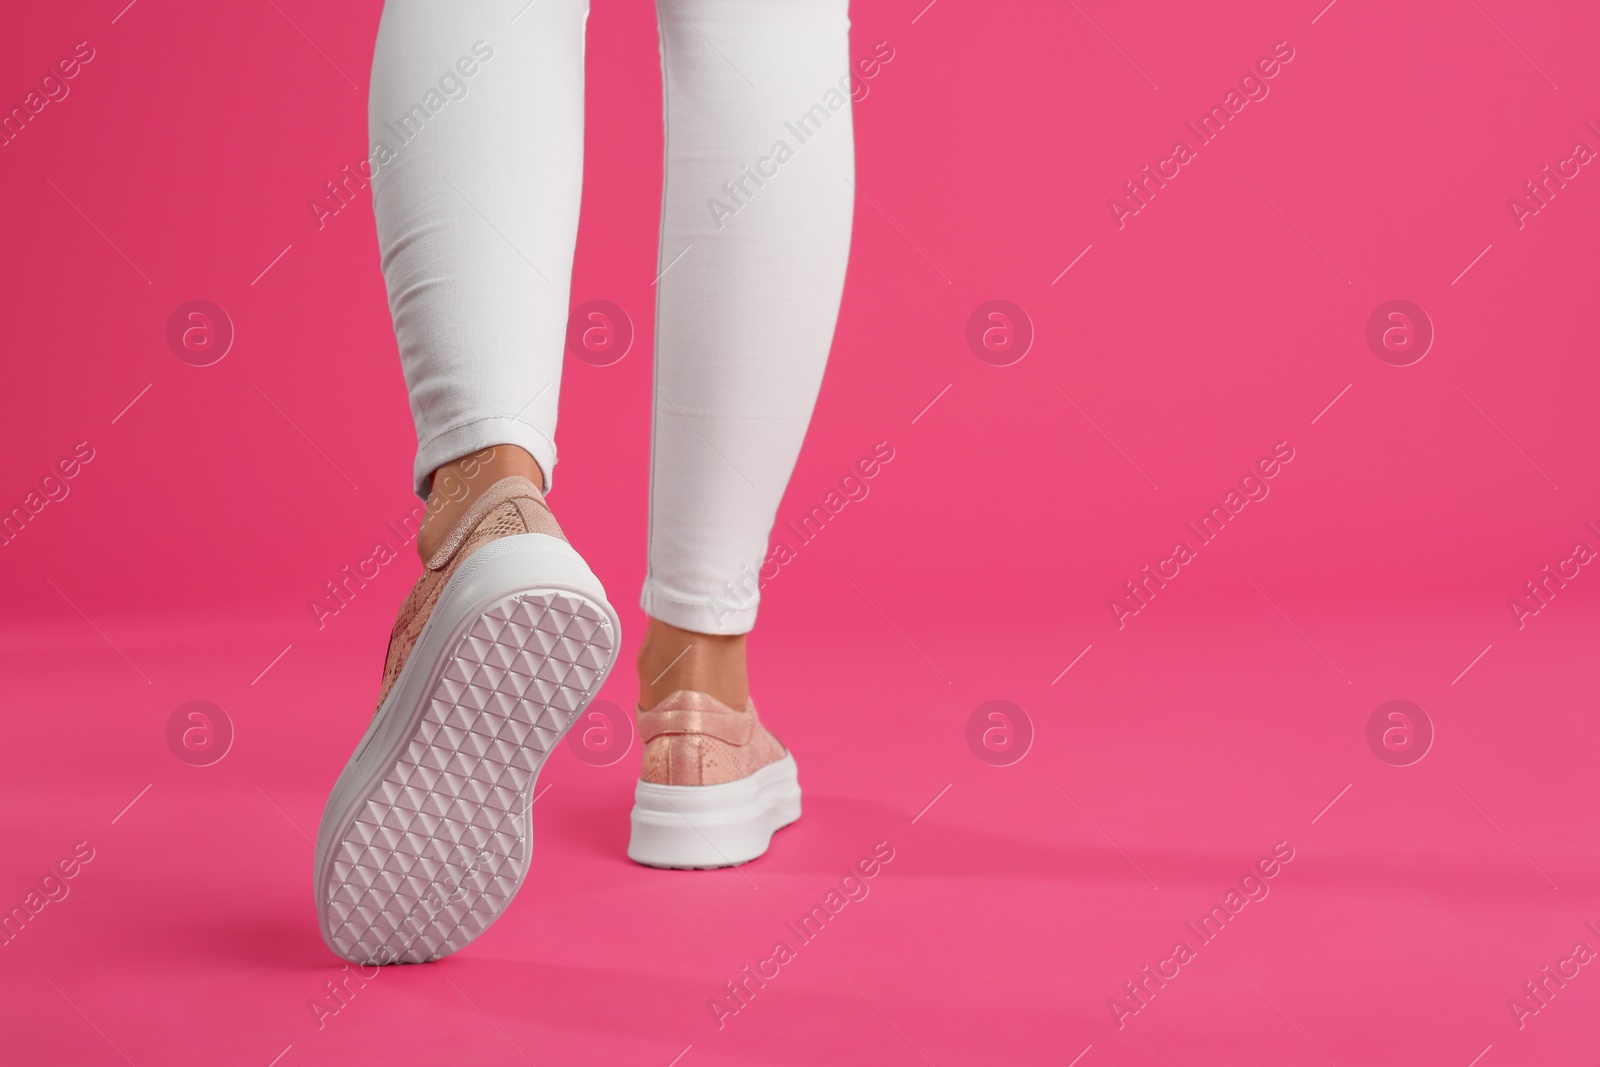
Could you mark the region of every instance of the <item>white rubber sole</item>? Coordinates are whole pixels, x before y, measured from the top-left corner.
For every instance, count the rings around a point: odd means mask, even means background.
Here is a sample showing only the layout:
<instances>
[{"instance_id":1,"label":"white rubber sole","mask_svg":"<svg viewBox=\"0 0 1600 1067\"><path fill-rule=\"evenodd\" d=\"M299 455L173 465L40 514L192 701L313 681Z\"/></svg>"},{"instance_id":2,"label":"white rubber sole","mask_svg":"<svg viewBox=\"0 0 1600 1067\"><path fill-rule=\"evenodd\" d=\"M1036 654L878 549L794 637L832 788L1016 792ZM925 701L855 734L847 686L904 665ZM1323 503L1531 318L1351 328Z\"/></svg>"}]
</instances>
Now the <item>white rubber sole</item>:
<instances>
[{"instance_id":1,"label":"white rubber sole","mask_svg":"<svg viewBox=\"0 0 1600 1067\"><path fill-rule=\"evenodd\" d=\"M709 786L677 786L638 782L632 816L628 858L646 866L681 869L704 869L734 866L751 861L767 851L773 833L799 819L801 812L801 794L792 753L741 780Z\"/></svg>"},{"instance_id":2,"label":"white rubber sole","mask_svg":"<svg viewBox=\"0 0 1600 1067\"><path fill-rule=\"evenodd\" d=\"M448 582L399 678L331 792L318 834L314 892L324 941L339 957L362 964L433 961L458 950L479 936L507 908L527 873L532 847L531 791L546 759L599 690L617 657L621 628L601 585L575 550L559 538L528 533L494 540L468 558Z\"/></svg>"}]
</instances>

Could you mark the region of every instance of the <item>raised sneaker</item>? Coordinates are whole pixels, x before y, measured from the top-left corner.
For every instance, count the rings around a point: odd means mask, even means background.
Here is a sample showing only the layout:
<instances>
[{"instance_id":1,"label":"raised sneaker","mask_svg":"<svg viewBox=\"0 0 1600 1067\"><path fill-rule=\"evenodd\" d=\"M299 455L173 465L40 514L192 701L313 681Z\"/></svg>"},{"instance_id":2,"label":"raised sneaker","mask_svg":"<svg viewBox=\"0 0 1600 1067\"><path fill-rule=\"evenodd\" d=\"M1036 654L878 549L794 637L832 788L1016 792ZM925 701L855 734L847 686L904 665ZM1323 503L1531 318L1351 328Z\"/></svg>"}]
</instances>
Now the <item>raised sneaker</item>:
<instances>
[{"instance_id":1,"label":"raised sneaker","mask_svg":"<svg viewBox=\"0 0 1600 1067\"><path fill-rule=\"evenodd\" d=\"M477 938L509 905L527 874L533 841L531 807L534 785L543 763L599 690L615 660L621 639L619 623L599 581L564 537L534 483L511 476L492 485L454 527L403 604L392 632L378 705L371 723L329 796L316 844L315 897L323 938L339 957L363 964L431 961L453 953Z\"/></svg>"}]
</instances>

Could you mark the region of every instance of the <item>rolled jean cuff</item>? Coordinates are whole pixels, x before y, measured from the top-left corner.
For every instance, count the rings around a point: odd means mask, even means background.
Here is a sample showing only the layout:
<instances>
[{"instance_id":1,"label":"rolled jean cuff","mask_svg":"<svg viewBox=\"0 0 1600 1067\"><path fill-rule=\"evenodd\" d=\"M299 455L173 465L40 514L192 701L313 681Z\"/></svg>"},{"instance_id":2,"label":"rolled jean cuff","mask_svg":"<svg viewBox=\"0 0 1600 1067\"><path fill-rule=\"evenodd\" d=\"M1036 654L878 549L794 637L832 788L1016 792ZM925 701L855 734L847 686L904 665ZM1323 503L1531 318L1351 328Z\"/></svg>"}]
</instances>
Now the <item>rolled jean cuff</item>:
<instances>
[{"instance_id":1,"label":"rolled jean cuff","mask_svg":"<svg viewBox=\"0 0 1600 1067\"><path fill-rule=\"evenodd\" d=\"M726 597L711 596L699 599L666 592L654 578L646 578L641 596L641 606L648 616L682 629L697 633L728 635L748 633L754 626L757 613L759 593L737 603Z\"/></svg>"},{"instance_id":2,"label":"rolled jean cuff","mask_svg":"<svg viewBox=\"0 0 1600 1067\"><path fill-rule=\"evenodd\" d=\"M414 490L425 501L429 494L429 480L433 472L444 464L497 445L514 445L527 451L535 460L543 473L546 493L551 489L556 455L555 443L546 435L526 422L503 416L495 416L474 420L440 432L419 443L414 469Z\"/></svg>"}]
</instances>

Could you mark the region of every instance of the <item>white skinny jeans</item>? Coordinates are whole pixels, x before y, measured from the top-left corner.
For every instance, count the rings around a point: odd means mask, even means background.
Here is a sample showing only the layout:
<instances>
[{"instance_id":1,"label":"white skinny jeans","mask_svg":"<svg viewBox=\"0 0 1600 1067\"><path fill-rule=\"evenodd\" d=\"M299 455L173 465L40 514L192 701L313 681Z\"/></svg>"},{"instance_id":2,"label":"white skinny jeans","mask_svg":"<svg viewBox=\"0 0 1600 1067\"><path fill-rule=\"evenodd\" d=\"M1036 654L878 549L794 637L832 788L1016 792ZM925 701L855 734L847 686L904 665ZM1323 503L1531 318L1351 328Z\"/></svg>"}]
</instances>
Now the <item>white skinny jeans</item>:
<instances>
[{"instance_id":1,"label":"white skinny jeans","mask_svg":"<svg viewBox=\"0 0 1600 1067\"><path fill-rule=\"evenodd\" d=\"M658 0L665 89L665 183L659 245L648 571L641 604L650 616L696 632L741 633L754 626L754 579L813 409L834 330L845 274L854 199L847 0ZM537 460L549 484L556 462L555 430L581 188L586 0L387 0L378 33L370 99L374 206L385 278L419 443L414 478L420 496L437 466L495 444L519 445ZM745 587L730 600L727 582Z\"/></svg>"}]
</instances>

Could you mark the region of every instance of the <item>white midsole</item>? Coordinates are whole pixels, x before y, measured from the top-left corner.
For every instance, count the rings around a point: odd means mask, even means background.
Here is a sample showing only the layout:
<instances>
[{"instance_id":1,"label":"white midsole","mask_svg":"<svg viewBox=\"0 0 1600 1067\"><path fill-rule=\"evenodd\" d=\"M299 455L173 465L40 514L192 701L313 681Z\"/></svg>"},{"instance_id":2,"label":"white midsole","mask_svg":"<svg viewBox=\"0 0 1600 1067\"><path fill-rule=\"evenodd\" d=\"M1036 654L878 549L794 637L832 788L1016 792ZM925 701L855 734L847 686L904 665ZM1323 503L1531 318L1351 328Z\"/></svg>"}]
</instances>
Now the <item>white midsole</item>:
<instances>
[{"instance_id":1,"label":"white midsole","mask_svg":"<svg viewBox=\"0 0 1600 1067\"><path fill-rule=\"evenodd\" d=\"M794 755L790 754L741 780L706 786L684 786L639 782L636 787L628 855L637 862L660 867L704 868L736 865L753 859L766 852L773 832L797 820L801 812L801 794Z\"/></svg>"}]
</instances>

